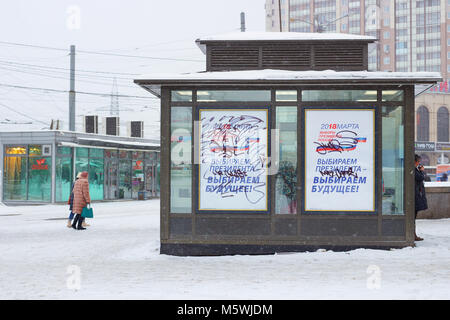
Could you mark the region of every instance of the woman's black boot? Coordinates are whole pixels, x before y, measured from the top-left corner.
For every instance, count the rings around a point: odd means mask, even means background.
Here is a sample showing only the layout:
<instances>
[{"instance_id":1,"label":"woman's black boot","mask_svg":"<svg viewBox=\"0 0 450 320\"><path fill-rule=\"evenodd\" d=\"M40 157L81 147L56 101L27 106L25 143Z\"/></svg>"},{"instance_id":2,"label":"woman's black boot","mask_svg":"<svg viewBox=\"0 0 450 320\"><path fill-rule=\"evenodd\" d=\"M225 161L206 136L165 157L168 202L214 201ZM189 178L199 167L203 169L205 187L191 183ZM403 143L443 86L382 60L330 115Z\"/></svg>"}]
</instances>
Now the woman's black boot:
<instances>
[{"instance_id":1,"label":"woman's black boot","mask_svg":"<svg viewBox=\"0 0 450 320\"><path fill-rule=\"evenodd\" d=\"M79 220L80 215L79 214L75 214L75 216L73 220L72 227L73 229L77 229L77 223Z\"/></svg>"},{"instance_id":2,"label":"woman's black boot","mask_svg":"<svg viewBox=\"0 0 450 320\"><path fill-rule=\"evenodd\" d=\"M87 228L82 227L82 223L84 219L85 218L81 217L81 215L76 215L79 216L78 220L78 224L77 229L80 230L84 230Z\"/></svg>"}]
</instances>

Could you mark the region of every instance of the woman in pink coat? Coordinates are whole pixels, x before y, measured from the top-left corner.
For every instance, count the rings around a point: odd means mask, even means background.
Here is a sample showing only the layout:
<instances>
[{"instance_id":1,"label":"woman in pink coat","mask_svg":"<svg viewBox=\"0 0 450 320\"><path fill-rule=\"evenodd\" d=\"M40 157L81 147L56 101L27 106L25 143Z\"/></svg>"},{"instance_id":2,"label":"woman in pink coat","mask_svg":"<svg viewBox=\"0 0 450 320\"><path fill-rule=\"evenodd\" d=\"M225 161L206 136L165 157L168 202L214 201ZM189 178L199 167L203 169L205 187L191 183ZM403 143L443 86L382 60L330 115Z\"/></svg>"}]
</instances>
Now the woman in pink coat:
<instances>
[{"instance_id":1,"label":"woman in pink coat","mask_svg":"<svg viewBox=\"0 0 450 320\"><path fill-rule=\"evenodd\" d=\"M82 172L79 179L75 183L73 190L73 209L72 211L75 215L74 221L72 225L72 228L80 230L86 230L82 225L83 219L81 215L83 208L87 206L91 201L89 191L88 172Z\"/></svg>"}]
</instances>

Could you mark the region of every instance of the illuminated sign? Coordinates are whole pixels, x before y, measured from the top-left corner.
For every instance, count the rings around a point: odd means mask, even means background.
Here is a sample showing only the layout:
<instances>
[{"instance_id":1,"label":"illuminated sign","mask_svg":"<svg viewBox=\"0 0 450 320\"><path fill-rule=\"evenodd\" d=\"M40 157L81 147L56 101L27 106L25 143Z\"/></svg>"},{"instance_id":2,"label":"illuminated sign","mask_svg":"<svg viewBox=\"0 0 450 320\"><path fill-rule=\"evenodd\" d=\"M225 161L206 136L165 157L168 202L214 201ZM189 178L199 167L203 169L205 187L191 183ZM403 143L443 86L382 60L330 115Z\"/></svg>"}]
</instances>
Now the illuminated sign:
<instances>
[{"instance_id":1,"label":"illuminated sign","mask_svg":"<svg viewBox=\"0 0 450 320\"><path fill-rule=\"evenodd\" d=\"M31 168L33 169L31 170L48 170L48 166L46 163L45 165L46 159L36 159L36 164L33 164Z\"/></svg>"},{"instance_id":2,"label":"illuminated sign","mask_svg":"<svg viewBox=\"0 0 450 320\"><path fill-rule=\"evenodd\" d=\"M334 109L322 110L311 109L305 111L305 211L375 211L375 203L374 186L375 182L374 121L374 109Z\"/></svg>"},{"instance_id":3,"label":"illuminated sign","mask_svg":"<svg viewBox=\"0 0 450 320\"><path fill-rule=\"evenodd\" d=\"M199 168L199 210L234 211L268 211L268 189L267 168L266 164L268 156L268 109L209 109L200 111L199 137L200 141L199 146L200 163Z\"/></svg>"}]
</instances>

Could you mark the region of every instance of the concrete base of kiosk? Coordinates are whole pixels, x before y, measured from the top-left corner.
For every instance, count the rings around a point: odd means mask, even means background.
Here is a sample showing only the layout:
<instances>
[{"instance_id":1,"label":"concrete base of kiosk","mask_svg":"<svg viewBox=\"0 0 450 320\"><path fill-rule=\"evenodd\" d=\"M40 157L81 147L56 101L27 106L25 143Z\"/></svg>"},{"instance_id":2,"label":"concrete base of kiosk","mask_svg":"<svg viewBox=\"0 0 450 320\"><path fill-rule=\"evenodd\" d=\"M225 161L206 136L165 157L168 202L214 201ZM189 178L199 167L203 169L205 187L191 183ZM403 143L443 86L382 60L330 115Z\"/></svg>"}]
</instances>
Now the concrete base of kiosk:
<instances>
[{"instance_id":1,"label":"concrete base of kiosk","mask_svg":"<svg viewBox=\"0 0 450 320\"><path fill-rule=\"evenodd\" d=\"M348 251L360 248L362 246L354 245L334 245L330 244L320 245L260 245L218 244L211 245L201 244L169 244L165 243L161 244L160 253L163 254L178 256L210 256L233 255L255 255L283 253L306 252L314 252L320 249L335 251L337 252ZM384 244L363 246L366 249L375 249L382 250L399 249L414 245L404 242L400 242L396 244Z\"/></svg>"}]
</instances>

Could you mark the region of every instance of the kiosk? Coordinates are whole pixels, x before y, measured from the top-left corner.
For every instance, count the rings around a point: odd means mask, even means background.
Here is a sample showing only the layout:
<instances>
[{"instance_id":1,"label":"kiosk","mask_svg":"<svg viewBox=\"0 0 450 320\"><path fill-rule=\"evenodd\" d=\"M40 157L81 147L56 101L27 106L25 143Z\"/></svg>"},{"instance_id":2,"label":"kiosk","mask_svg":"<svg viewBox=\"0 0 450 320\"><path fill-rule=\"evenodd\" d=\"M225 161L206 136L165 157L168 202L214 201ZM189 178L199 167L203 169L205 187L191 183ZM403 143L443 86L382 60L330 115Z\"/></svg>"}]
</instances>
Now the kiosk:
<instances>
[{"instance_id":1,"label":"kiosk","mask_svg":"<svg viewBox=\"0 0 450 320\"><path fill-rule=\"evenodd\" d=\"M441 80L440 74L427 72L409 73L368 71L368 45L376 41L373 37L344 34L277 33L237 33L198 39L197 44L206 56L206 71L188 74L166 74L144 75L134 82L161 99L161 253L175 255L263 254L287 251L306 251L322 248L337 250L357 248L398 248L414 245L414 102L416 85L432 85Z\"/></svg>"}]
</instances>

